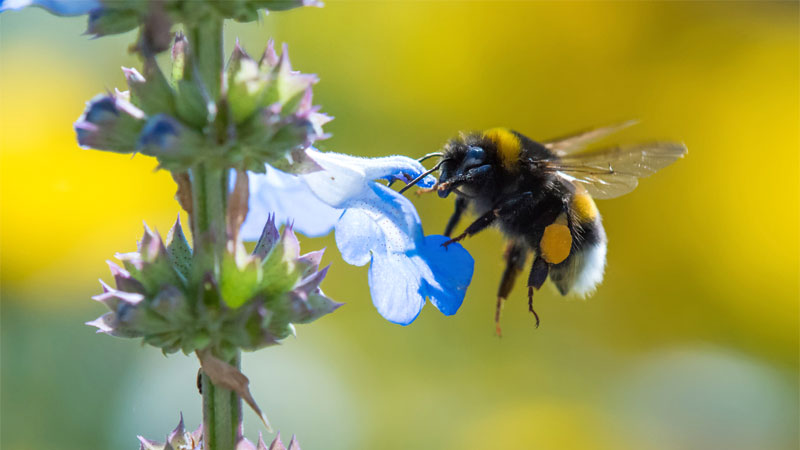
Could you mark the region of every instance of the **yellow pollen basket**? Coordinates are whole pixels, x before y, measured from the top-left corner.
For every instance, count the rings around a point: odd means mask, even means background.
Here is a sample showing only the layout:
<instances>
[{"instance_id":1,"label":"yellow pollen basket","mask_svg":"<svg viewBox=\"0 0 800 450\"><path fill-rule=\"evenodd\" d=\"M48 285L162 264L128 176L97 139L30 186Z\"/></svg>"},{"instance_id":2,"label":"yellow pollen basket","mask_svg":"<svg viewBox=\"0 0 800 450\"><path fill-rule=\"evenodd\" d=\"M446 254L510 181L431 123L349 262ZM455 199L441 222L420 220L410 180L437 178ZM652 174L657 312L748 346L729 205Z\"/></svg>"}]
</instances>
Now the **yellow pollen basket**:
<instances>
[{"instance_id":1,"label":"yellow pollen basket","mask_svg":"<svg viewBox=\"0 0 800 450\"><path fill-rule=\"evenodd\" d=\"M541 256L549 263L554 264L558 264L564 261L570 254L572 243L572 238L571 233L567 225L566 215L562 213L553 224L546 227L540 241Z\"/></svg>"},{"instance_id":2,"label":"yellow pollen basket","mask_svg":"<svg viewBox=\"0 0 800 450\"><path fill-rule=\"evenodd\" d=\"M521 149L521 144L518 136L506 128L492 128L483 133L484 136L494 142L501 160L502 165L507 169L512 169L516 168Z\"/></svg>"}]
</instances>

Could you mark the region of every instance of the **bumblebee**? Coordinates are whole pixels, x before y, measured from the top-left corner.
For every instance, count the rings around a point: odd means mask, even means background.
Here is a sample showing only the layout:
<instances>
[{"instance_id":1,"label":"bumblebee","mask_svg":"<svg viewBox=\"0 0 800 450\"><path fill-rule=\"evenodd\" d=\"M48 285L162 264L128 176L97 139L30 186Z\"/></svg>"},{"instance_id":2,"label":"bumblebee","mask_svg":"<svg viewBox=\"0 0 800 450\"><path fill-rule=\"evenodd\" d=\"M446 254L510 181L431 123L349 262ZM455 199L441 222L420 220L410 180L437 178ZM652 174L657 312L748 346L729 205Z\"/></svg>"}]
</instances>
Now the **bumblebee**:
<instances>
[{"instance_id":1,"label":"bumblebee","mask_svg":"<svg viewBox=\"0 0 800 450\"><path fill-rule=\"evenodd\" d=\"M572 293L585 297L591 294L602 280L606 261L607 238L595 200L614 198L632 191L638 185L638 178L648 176L687 154L687 147L681 143L661 142L608 148L587 152L581 152L589 144L635 122L599 128L540 143L532 140L518 132L504 128L494 128L483 132L463 134L449 141L441 152L429 154L422 158L441 157L435 166L403 188L403 192L425 176L439 170L439 179L433 187L421 191L436 191L443 199L455 193L455 209L446 226L444 234L450 237L465 212L470 208L477 217L464 231L443 244L448 245L480 232L490 226L497 226L508 240L504 256L505 266L498 289L495 316L496 333L501 335L500 320L503 305L530 253L534 256L528 275L528 309L539 327L539 318L533 307L534 292L549 278L563 296Z\"/></svg>"}]
</instances>

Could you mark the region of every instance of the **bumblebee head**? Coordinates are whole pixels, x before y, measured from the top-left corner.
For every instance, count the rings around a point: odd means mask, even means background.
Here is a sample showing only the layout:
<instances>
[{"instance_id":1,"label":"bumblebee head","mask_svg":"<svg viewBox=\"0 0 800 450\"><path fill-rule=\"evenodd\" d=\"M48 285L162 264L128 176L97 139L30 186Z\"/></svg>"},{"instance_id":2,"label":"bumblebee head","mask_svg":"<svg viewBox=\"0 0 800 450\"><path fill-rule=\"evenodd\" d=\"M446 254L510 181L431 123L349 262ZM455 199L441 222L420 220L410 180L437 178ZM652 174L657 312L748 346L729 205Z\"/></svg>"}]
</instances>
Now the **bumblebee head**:
<instances>
[{"instance_id":1,"label":"bumblebee head","mask_svg":"<svg viewBox=\"0 0 800 450\"><path fill-rule=\"evenodd\" d=\"M470 171L484 165L488 159L485 150L479 146L475 146L459 143L450 146L444 154L439 164L440 174L438 181L438 193L441 198L446 198L452 190L459 185L468 183Z\"/></svg>"},{"instance_id":2,"label":"bumblebee head","mask_svg":"<svg viewBox=\"0 0 800 450\"><path fill-rule=\"evenodd\" d=\"M459 186L468 184L472 180L471 175L475 175L474 170L487 164L487 152L480 146L467 144L463 139L457 139L448 143L443 152L430 153L418 159L419 163L434 157L440 157L438 163L407 184L407 185L398 191L402 193L416 184L426 176L436 171L440 171L439 177L434 187L424 190L426 193L436 189L441 198L445 198Z\"/></svg>"}]
</instances>

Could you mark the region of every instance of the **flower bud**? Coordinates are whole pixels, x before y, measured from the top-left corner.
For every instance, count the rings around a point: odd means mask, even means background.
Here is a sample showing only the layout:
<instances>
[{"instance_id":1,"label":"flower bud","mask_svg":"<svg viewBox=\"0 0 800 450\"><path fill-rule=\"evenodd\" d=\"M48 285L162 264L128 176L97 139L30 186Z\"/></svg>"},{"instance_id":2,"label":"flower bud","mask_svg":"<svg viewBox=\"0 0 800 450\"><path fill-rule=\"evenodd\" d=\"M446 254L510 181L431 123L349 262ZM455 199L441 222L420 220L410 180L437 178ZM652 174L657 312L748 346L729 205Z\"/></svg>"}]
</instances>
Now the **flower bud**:
<instances>
[{"instance_id":1,"label":"flower bud","mask_svg":"<svg viewBox=\"0 0 800 450\"><path fill-rule=\"evenodd\" d=\"M158 114L147 121L140 134L137 143L137 151L157 158L161 167L171 170L181 171L202 160L207 153L204 137L193 129L185 126L176 119L166 114Z\"/></svg>"},{"instance_id":2,"label":"flower bud","mask_svg":"<svg viewBox=\"0 0 800 450\"><path fill-rule=\"evenodd\" d=\"M120 153L130 153L135 151L137 138L144 125L144 112L119 95L111 95L101 94L89 101L83 114L74 125L79 143L83 148L92 148Z\"/></svg>"}]
</instances>

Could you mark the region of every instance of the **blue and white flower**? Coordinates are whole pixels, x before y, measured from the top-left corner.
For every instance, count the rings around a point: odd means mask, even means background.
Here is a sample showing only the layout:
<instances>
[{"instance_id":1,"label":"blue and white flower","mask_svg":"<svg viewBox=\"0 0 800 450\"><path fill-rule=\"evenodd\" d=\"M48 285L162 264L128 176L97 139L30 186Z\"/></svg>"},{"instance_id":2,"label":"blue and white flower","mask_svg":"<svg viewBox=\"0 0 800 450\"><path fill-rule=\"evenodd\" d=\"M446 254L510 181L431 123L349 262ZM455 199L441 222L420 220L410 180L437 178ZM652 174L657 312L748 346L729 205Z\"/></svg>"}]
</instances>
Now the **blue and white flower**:
<instances>
[{"instance_id":1,"label":"blue and white flower","mask_svg":"<svg viewBox=\"0 0 800 450\"><path fill-rule=\"evenodd\" d=\"M360 267L370 262L369 282L372 299L380 314L391 322L406 325L414 321L422 309L427 297L444 315L452 315L459 309L472 276L474 262L466 250L458 244L442 247L447 238L439 235L424 236L420 218L410 201L376 179L409 181L425 171L419 162L403 156L363 158L308 149L305 153L323 169L295 177L269 167L266 174L251 174L249 214L242 228L242 237L246 240L258 240L261 224L270 212L276 212L279 220L294 220L294 229L310 236L324 235L333 228L337 245L345 262ZM430 187L435 181L432 176L418 182L421 187Z\"/></svg>"}]
</instances>

